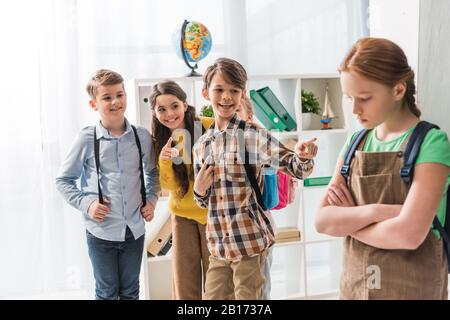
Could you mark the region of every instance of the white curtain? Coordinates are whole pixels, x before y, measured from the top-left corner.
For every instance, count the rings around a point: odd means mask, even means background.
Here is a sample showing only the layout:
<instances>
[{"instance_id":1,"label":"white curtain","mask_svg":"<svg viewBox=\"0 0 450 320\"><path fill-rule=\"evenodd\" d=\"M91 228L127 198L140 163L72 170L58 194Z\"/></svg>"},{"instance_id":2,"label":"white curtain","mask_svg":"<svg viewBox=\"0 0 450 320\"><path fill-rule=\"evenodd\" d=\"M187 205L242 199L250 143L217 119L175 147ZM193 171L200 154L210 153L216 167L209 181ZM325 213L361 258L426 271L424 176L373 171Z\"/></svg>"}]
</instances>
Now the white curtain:
<instances>
[{"instance_id":1,"label":"white curtain","mask_svg":"<svg viewBox=\"0 0 450 320\"><path fill-rule=\"evenodd\" d=\"M310 72L333 71L336 66L336 60L359 33L354 31L359 12L352 12L358 1L352 1L351 11L344 1L333 0L309 1L293 1L231 0L132 0L15 0L2 2L0 12L0 40L2 44L0 55L0 91L3 117L0 164L0 250L2 259L0 265L0 299L43 297L64 298L63 292L84 291L87 298L93 297L93 282L81 214L65 203L55 189L54 179L70 145L81 128L96 121L98 115L89 108L84 88L88 78L95 69L108 68L119 72L126 78L171 77L184 75L189 70L174 52L170 41L173 31L185 19L201 21L210 29L213 37L213 50L207 58L199 63L200 73L216 58L223 55L236 58L244 63L252 74L303 72L313 62Z\"/></svg>"},{"instance_id":2,"label":"white curtain","mask_svg":"<svg viewBox=\"0 0 450 320\"><path fill-rule=\"evenodd\" d=\"M318 1L302 0L247 0L247 16L248 68L251 73L266 74L276 73L281 74L336 73L341 60L351 46L358 38L368 35L367 23L368 15L368 0L322 0Z\"/></svg>"},{"instance_id":3,"label":"white curtain","mask_svg":"<svg viewBox=\"0 0 450 320\"><path fill-rule=\"evenodd\" d=\"M209 28L213 37L213 50L207 58L199 63L200 72L216 58L225 54L223 5L222 1L198 0L194 1L172 0L149 1L139 0L128 1L110 0L14 0L2 5L0 12L0 31L2 46L0 65L0 92L3 98L3 127L5 135L1 141L0 168L1 172L0 221L0 250L2 257L0 267L0 298L30 298L37 297L64 298L63 291L87 292L86 297L92 298L93 281L85 241L83 222L80 213L65 203L55 189L54 180L60 165L77 133L82 127L96 122L97 114L90 109L84 87L92 71L101 68L109 68L120 72L124 78L165 77L182 76L189 71L182 60L177 57L171 43L171 35L184 19L200 21Z\"/></svg>"}]
</instances>

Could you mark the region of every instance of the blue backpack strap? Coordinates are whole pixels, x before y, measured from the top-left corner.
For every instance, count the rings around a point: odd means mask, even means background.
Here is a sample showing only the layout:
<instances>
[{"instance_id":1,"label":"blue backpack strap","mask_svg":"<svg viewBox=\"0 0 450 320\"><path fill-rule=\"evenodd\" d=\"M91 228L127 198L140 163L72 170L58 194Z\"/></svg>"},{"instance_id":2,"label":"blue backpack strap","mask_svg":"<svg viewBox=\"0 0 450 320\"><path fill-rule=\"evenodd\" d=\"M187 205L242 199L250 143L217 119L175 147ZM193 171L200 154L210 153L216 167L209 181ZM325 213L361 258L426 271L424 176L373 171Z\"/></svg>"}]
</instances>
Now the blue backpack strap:
<instances>
[{"instance_id":1,"label":"blue backpack strap","mask_svg":"<svg viewBox=\"0 0 450 320\"><path fill-rule=\"evenodd\" d=\"M404 153L404 165L400 171L400 175L409 188L413 179L415 163L419 154L421 145L425 137L430 130L434 128L439 129L439 127L426 121L420 121L415 128L410 137ZM443 227L436 215L433 220L433 227L438 230L443 239L448 259L450 258L450 225L449 221L450 203L448 198L450 189L450 185L447 191L446 215L444 225ZM449 266L449 272L450 270L450 264Z\"/></svg>"},{"instance_id":2,"label":"blue backpack strap","mask_svg":"<svg viewBox=\"0 0 450 320\"><path fill-rule=\"evenodd\" d=\"M344 159L344 163L340 171L341 175L345 178L347 184L348 182L349 173L350 169L350 165L355 153L357 148L368 132L370 130L364 129L363 129L357 133L356 138L352 141L350 143L345 155Z\"/></svg>"},{"instance_id":3,"label":"blue backpack strap","mask_svg":"<svg viewBox=\"0 0 450 320\"><path fill-rule=\"evenodd\" d=\"M420 150L421 145L428 131L434 128L439 129L439 127L426 121L420 121L415 128L410 137L404 152L404 164L400 171L400 175L404 181L409 187L412 181L414 170L415 163Z\"/></svg>"}]
</instances>

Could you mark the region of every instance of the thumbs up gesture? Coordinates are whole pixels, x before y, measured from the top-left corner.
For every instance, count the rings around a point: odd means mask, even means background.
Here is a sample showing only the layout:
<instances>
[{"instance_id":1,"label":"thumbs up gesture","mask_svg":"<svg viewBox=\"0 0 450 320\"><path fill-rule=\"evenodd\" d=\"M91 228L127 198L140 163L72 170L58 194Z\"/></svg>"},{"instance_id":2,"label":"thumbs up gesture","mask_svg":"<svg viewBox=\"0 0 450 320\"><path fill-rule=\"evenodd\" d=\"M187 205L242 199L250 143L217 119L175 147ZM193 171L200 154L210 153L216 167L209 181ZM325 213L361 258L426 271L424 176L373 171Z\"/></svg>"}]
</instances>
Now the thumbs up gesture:
<instances>
[{"instance_id":1,"label":"thumbs up gesture","mask_svg":"<svg viewBox=\"0 0 450 320\"><path fill-rule=\"evenodd\" d=\"M170 137L167 142L165 146L162 149L159 156L161 160L171 160L179 155L179 153L178 149L172 147L173 138L171 137Z\"/></svg>"}]
</instances>

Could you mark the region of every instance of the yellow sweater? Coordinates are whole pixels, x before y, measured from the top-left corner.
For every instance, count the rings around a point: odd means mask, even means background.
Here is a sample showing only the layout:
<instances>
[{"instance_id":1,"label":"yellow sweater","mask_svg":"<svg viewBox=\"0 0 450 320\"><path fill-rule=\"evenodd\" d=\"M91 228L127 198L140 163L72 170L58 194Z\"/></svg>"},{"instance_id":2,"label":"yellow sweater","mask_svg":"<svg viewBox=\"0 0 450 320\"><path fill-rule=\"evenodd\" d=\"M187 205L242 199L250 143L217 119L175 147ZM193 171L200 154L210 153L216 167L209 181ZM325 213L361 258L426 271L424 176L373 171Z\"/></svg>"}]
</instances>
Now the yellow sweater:
<instances>
[{"instance_id":1,"label":"yellow sweater","mask_svg":"<svg viewBox=\"0 0 450 320\"><path fill-rule=\"evenodd\" d=\"M207 214L208 210L199 207L194 200L193 189L193 181L189 180L189 189L182 199L178 196L178 192L181 188L178 182L172 167L172 160L159 160L160 180L161 188L166 189L169 193L169 208L170 212L178 216L194 220L202 224L206 224ZM200 119L204 128L209 128L214 119L210 118L200 117ZM193 169L191 163L186 166L189 175Z\"/></svg>"}]
</instances>

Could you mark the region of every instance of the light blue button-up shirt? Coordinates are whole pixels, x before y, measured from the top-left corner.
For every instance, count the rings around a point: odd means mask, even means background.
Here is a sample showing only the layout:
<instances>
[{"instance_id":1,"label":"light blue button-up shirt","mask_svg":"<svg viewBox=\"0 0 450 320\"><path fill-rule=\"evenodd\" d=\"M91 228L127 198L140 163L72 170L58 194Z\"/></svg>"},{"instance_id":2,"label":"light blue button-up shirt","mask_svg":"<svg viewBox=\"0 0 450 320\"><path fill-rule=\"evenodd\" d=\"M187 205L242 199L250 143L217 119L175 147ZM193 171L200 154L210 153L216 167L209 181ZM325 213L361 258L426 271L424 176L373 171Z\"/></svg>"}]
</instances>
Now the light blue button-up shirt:
<instances>
[{"instance_id":1,"label":"light blue button-up shirt","mask_svg":"<svg viewBox=\"0 0 450 320\"><path fill-rule=\"evenodd\" d=\"M99 122L96 126L92 126L82 129L67 156L56 179L56 186L68 203L83 212L87 230L100 239L115 241L124 241L127 225L131 230L136 240L145 233L145 223L140 211L142 200L140 190L141 184L139 168L139 156L135 138L132 127L125 118L126 130L120 137L113 137ZM160 191L159 174L155 164L155 158L150 133L144 127L137 127L137 132L141 143L144 174L147 201L155 205ZM99 154L100 161L99 174L100 183L104 197L108 198L110 202L109 206L110 210L102 222L96 222L89 216L87 211L92 202L98 199L98 189L94 150L94 127L100 143ZM80 188L76 185L80 179Z\"/></svg>"}]
</instances>

